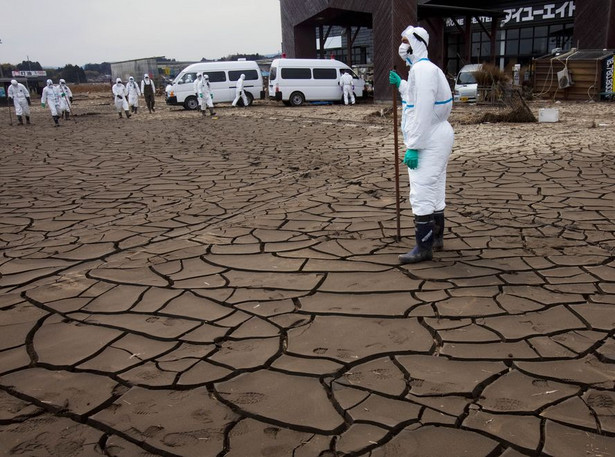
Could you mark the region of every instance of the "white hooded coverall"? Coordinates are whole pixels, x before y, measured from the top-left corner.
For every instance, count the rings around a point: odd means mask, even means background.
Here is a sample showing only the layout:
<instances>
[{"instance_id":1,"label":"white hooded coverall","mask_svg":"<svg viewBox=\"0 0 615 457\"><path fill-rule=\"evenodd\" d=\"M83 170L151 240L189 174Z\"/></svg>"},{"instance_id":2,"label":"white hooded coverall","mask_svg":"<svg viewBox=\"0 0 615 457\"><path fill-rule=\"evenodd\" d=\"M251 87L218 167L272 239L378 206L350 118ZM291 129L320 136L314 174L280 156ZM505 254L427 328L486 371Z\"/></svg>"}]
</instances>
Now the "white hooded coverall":
<instances>
[{"instance_id":1,"label":"white hooded coverall","mask_svg":"<svg viewBox=\"0 0 615 457\"><path fill-rule=\"evenodd\" d=\"M61 79L59 84L60 98L60 108L62 112L66 112L70 113L71 104L70 100L72 97L72 92L66 84L65 80Z\"/></svg>"},{"instance_id":2,"label":"white hooded coverall","mask_svg":"<svg viewBox=\"0 0 615 457\"><path fill-rule=\"evenodd\" d=\"M199 80L197 80L196 87L197 96L199 100L202 112L207 108L212 108L214 107L212 99L212 92L208 77L204 77Z\"/></svg>"},{"instance_id":3,"label":"white hooded coverall","mask_svg":"<svg viewBox=\"0 0 615 457\"><path fill-rule=\"evenodd\" d=\"M127 82L126 88L128 95L128 102L129 106L134 107L138 107L138 101L141 94L138 83L134 79L134 77L130 76L128 84Z\"/></svg>"},{"instance_id":4,"label":"white hooded coverall","mask_svg":"<svg viewBox=\"0 0 615 457\"><path fill-rule=\"evenodd\" d=\"M413 51L409 58L411 64L407 84L400 86L400 91L403 87L406 93L401 95L405 102L402 129L406 148L419 150L418 167L413 170L408 168L410 184L410 202L414 216L429 215L445 209L446 170L449 157L451 153L454 140L454 131L448 120L452 107L452 95L449 84L444 74L436 65L429 61L426 44L413 36L414 31L428 43L429 36L423 28L410 26L401 35L407 38Z\"/></svg>"},{"instance_id":5,"label":"white hooded coverall","mask_svg":"<svg viewBox=\"0 0 615 457\"><path fill-rule=\"evenodd\" d=\"M43 90L41 98L41 103L48 105L51 112L52 117L59 117L61 110L61 100L60 91L58 87L53 84L52 80L48 79L47 82L47 86Z\"/></svg>"},{"instance_id":6,"label":"white hooded coverall","mask_svg":"<svg viewBox=\"0 0 615 457\"><path fill-rule=\"evenodd\" d=\"M17 82L17 80L12 80L10 85L8 89L8 97L12 98L15 109L15 112L18 117L22 115L29 116L30 114L30 109L28 104L28 100L30 97L28 89L22 84Z\"/></svg>"},{"instance_id":7,"label":"white hooded coverall","mask_svg":"<svg viewBox=\"0 0 615 457\"><path fill-rule=\"evenodd\" d=\"M114 96L114 102L117 112L128 111L128 104L126 99L127 91L120 78L118 78L112 88L112 92Z\"/></svg>"},{"instance_id":8,"label":"white hooded coverall","mask_svg":"<svg viewBox=\"0 0 615 457\"><path fill-rule=\"evenodd\" d=\"M249 106L248 105L248 100L246 95L245 94L244 86L245 74L241 74L236 84L236 96L233 102L232 101L232 106L236 106L240 98L243 100L244 106L245 107Z\"/></svg>"},{"instance_id":9,"label":"white hooded coverall","mask_svg":"<svg viewBox=\"0 0 615 457\"><path fill-rule=\"evenodd\" d=\"M340 80L340 84L342 85L344 104L348 106L349 97L351 104L355 105L355 97L353 91L353 78L350 74L346 72L341 76Z\"/></svg>"}]
</instances>

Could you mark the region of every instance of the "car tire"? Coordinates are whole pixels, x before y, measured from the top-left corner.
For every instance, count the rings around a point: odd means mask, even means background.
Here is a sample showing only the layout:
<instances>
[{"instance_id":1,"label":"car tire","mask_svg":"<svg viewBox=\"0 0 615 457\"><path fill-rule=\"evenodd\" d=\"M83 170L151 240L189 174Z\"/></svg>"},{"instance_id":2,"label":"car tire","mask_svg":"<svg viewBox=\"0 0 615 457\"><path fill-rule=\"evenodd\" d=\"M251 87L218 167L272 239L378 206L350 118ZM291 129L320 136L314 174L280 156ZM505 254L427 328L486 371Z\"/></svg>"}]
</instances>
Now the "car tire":
<instances>
[{"instance_id":1,"label":"car tire","mask_svg":"<svg viewBox=\"0 0 615 457\"><path fill-rule=\"evenodd\" d=\"M251 106L253 103L254 99L253 95L249 92L246 91L245 93L246 97L248 100L248 106ZM236 105L243 107L244 105L243 99L241 97Z\"/></svg>"},{"instance_id":2,"label":"car tire","mask_svg":"<svg viewBox=\"0 0 615 457\"><path fill-rule=\"evenodd\" d=\"M199 104L197 98L193 96L187 97L184 103L184 105L185 109L190 110L195 110L198 108Z\"/></svg>"},{"instance_id":3,"label":"car tire","mask_svg":"<svg viewBox=\"0 0 615 457\"><path fill-rule=\"evenodd\" d=\"M305 97L302 93L297 91L292 93L289 98L289 101L292 107L293 105L294 107L303 105L305 101Z\"/></svg>"}]
</instances>

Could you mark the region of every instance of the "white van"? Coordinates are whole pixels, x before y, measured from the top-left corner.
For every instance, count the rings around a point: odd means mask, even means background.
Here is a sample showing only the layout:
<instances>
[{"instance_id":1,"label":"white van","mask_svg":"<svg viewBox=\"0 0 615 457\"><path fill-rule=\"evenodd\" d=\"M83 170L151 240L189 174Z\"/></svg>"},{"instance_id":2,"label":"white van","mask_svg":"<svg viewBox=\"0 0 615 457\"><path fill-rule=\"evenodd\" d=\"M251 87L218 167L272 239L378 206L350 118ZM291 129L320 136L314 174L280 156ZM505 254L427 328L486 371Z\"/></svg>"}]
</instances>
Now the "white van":
<instances>
[{"instance_id":1,"label":"white van","mask_svg":"<svg viewBox=\"0 0 615 457\"><path fill-rule=\"evenodd\" d=\"M241 74L245 75L244 87L249 106L254 99L261 96L263 89L263 81L261 71L256 62L252 61L224 61L222 62L203 62L190 65L180 72L178 76L165 88L165 100L168 105L182 105L187 109L193 110L198 108L199 104L194 87L197 73L208 74L214 97L213 100L214 104L232 102L235 97L236 82ZM238 104L243 105L241 98Z\"/></svg>"},{"instance_id":2,"label":"white van","mask_svg":"<svg viewBox=\"0 0 615 457\"><path fill-rule=\"evenodd\" d=\"M454 93L454 102L476 102L478 89L478 85L473 73L480 70L483 66L480 64L470 64L468 65L464 65L459 72L455 80Z\"/></svg>"},{"instance_id":3,"label":"white van","mask_svg":"<svg viewBox=\"0 0 615 457\"><path fill-rule=\"evenodd\" d=\"M301 106L304 102L321 101L331 101L338 102L343 100L342 88L340 84L341 70L348 72L352 75L354 84L354 92L356 97L363 97L364 93L365 81L357 76L348 65L334 59L290 59L285 58L273 60L270 71L269 86L269 98L284 102L287 106Z\"/></svg>"}]
</instances>

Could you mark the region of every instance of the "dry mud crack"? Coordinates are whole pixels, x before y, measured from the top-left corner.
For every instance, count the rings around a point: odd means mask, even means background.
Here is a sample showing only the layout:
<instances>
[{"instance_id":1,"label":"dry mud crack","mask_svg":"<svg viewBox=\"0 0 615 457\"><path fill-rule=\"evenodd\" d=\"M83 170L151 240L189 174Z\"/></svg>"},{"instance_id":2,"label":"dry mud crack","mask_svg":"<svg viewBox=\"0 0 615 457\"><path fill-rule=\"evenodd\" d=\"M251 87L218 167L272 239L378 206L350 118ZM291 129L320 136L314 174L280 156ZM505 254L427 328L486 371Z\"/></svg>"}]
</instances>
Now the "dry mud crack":
<instances>
[{"instance_id":1,"label":"dry mud crack","mask_svg":"<svg viewBox=\"0 0 615 457\"><path fill-rule=\"evenodd\" d=\"M54 130L46 112L35 106L32 127L9 127L7 113L1 113L0 264L0 455L251 457L255 456L484 457L615 455L615 154L613 150L613 104L562 104L559 124L471 124L464 121L482 107L457 106L452 114L457 136L448 171L448 197L445 249L431 261L410 267L397 265L397 256L412 246L412 216L407 203L407 178L402 174L402 241L395 241L396 227L392 125L371 105L283 108L263 101L246 110L220 106L218 120L167 107L121 120L95 97L78 102L75 119Z\"/></svg>"}]
</instances>

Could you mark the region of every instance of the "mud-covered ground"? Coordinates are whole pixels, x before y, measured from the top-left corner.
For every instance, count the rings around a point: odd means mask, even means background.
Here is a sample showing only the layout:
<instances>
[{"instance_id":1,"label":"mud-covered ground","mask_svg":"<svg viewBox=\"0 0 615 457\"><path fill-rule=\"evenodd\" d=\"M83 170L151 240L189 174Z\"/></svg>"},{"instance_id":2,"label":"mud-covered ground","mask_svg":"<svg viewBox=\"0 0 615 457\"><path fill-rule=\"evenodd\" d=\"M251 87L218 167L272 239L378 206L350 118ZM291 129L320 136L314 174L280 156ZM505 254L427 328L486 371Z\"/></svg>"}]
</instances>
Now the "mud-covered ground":
<instances>
[{"instance_id":1,"label":"mud-covered ground","mask_svg":"<svg viewBox=\"0 0 615 457\"><path fill-rule=\"evenodd\" d=\"M143 107L130 119L119 119L105 94L77 94L72 119L54 128L49 112L34 103L31 126L11 126L8 108L0 109L0 247L0 456L79 456L310 457L315 456L428 457L615 456L615 191L615 104L531 102L530 109L559 108L560 123L473 123L492 106L455 106L451 119L457 136L448 171L445 248L430 261L413 266L398 266L397 255L413 247L407 173L401 164L401 240L397 240L393 123L386 105L288 107L258 100L251 108L217 107L218 119L166 106L161 98L153 115Z\"/></svg>"}]
</instances>

